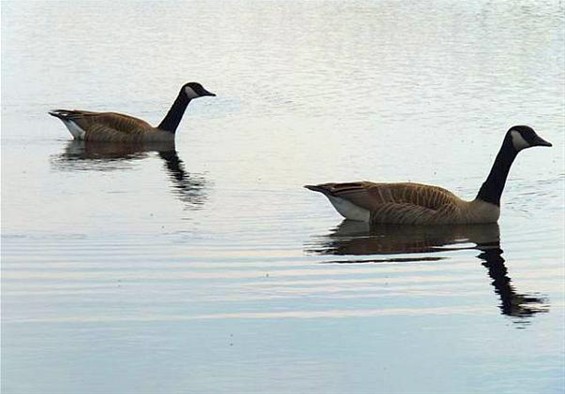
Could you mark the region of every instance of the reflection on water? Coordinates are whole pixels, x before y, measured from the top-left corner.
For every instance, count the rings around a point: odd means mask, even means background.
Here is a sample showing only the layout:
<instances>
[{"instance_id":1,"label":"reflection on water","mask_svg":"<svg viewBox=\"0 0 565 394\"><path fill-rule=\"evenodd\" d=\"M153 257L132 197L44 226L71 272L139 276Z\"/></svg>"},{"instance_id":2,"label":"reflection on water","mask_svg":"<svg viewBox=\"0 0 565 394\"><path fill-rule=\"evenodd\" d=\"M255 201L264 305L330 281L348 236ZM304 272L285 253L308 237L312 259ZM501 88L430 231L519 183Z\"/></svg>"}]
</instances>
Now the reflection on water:
<instances>
[{"instance_id":1,"label":"reflection on water","mask_svg":"<svg viewBox=\"0 0 565 394\"><path fill-rule=\"evenodd\" d=\"M132 161L147 158L150 151L160 150L160 146L150 146L143 144L125 144L103 143L71 140L67 143L62 154L51 156L51 163L53 168L62 171L75 171L79 170L96 171L108 171L119 170L127 168L131 165ZM171 148L174 149L174 143Z\"/></svg>"},{"instance_id":2,"label":"reflection on water","mask_svg":"<svg viewBox=\"0 0 565 394\"><path fill-rule=\"evenodd\" d=\"M549 307L547 298L543 297L540 298L532 295L517 293L511 283L511 278L507 275L508 271L504 263L505 261L502 257L503 250L498 248L486 249L476 257L484 261L482 263L487 269L496 293L500 296L501 303L499 307L504 315L522 318L526 318L540 312L547 312ZM478 245L477 249L482 250Z\"/></svg>"},{"instance_id":3,"label":"reflection on water","mask_svg":"<svg viewBox=\"0 0 565 394\"><path fill-rule=\"evenodd\" d=\"M322 237L316 245L312 245L310 251L320 254L343 255L370 255L375 254L379 255L417 253L427 253L450 250L459 250L469 248L477 248L473 244L486 248L499 245L499 228L497 224L467 226L463 225L441 226L416 226L384 225L372 228L367 223L345 220L329 234ZM414 257L413 261L421 261L421 257ZM382 261L392 261L387 259Z\"/></svg>"},{"instance_id":4,"label":"reflection on water","mask_svg":"<svg viewBox=\"0 0 565 394\"><path fill-rule=\"evenodd\" d=\"M547 312L549 307L547 298L517 292L508 273L500 244L500 232L498 224L438 226L380 226L370 227L365 223L345 220L331 232L306 247L307 252L324 255L361 256L384 255L379 259L371 258L340 260L332 260L324 263L357 263L414 262L448 260L448 258L430 255L435 252L475 249L481 252L478 256L483 266L487 268L495 292L500 298L500 309L502 314L516 318L519 323L529 323L528 318L540 312ZM412 257L393 258L386 256L396 254L419 254Z\"/></svg>"},{"instance_id":5,"label":"reflection on water","mask_svg":"<svg viewBox=\"0 0 565 394\"><path fill-rule=\"evenodd\" d=\"M158 156L163 160L169 177L172 183L172 190L176 196L190 208L198 208L206 201L208 182L201 174L192 174L186 171L183 161L179 158L174 141L168 142L118 143L83 141L72 140L66 145L64 152L51 158L52 167L60 171L77 171L84 170L105 171L122 170L128 168L135 161L152 157L151 152L157 152Z\"/></svg>"},{"instance_id":6,"label":"reflection on water","mask_svg":"<svg viewBox=\"0 0 565 394\"><path fill-rule=\"evenodd\" d=\"M205 178L200 175L190 174L184 169L184 165L181 159L179 158L176 150L173 149L169 150L162 150L158 152L159 156L163 159L175 191L180 200L184 202L190 206L197 207L203 204L206 199L206 194L207 182Z\"/></svg>"}]
</instances>

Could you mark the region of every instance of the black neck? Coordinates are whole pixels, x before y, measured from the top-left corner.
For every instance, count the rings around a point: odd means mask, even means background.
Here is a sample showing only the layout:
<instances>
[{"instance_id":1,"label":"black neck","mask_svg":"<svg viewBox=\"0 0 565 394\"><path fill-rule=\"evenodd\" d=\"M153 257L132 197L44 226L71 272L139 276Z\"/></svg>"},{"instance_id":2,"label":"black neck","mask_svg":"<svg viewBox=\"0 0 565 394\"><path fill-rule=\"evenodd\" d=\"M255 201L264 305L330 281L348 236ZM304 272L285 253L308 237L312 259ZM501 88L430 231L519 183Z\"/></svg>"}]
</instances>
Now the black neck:
<instances>
[{"instance_id":1,"label":"black neck","mask_svg":"<svg viewBox=\"0 0 565 394\"><path fill-rule=\"evenodd\" d=\"M500 200L510 168L518 153L513 147L511 139L507 137L505 139L486 180L482 185L478 193L477 198L490 203L500 206Z\"/></svg>"},{"instance_id":2,"label":"black neck","mask_svg":"<svg viewBox=\"0 0 565 394\"><path fill-rule=\"evenodd\" d=\"M157 127L162 130L168 131L174 134L179 124L190 101L190 99L181 91L178 96L175 100L170 109L165 117Z\"/></svg>"}]
</instances>

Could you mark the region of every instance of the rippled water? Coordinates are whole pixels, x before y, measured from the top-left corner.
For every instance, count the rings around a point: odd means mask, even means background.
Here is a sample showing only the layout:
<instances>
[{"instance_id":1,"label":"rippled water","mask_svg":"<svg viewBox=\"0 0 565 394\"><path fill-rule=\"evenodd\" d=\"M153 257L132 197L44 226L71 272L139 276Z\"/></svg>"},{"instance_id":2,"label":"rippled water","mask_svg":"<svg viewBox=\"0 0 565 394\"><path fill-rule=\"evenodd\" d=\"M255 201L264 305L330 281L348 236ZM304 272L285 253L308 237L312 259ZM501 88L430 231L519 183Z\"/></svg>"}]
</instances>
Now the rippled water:
<instances>
[{"instance_id":1,"label":"rippled water","mask_svg":"<svg viewBox=\"0 0 565 394\"><path fill-rule=\"evenodd\" d=\"M565 141L564 8L560 2L395 2L391 1L313 2L44 2L2 1L2 393L559 393L565 391L564 152ZM388 227L370 229L359 223L344 222L323 197L302 189L302 184L347 180L412 181L442 185L465 198L473 198L489 170L505 131L513 124L530 124L555 147L522 152L511 170L498 226ZM127 147L73 142L63 125L45 111L61 107L124 112L158 123L183 82L196 80L218 95L191 103L174 146Z\"/></svg>"}]
</instances>

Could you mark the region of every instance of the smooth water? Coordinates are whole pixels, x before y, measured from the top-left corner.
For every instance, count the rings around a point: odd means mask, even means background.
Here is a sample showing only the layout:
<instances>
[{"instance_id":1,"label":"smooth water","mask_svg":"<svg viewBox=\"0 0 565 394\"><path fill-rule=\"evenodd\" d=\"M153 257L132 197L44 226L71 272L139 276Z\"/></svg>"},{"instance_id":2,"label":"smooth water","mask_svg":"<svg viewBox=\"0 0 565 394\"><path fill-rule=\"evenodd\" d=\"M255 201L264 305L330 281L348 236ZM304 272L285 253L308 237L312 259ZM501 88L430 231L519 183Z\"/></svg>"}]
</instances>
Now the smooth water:
<instances>
[{"instance_id":1,"label":"smooth water","mask_svg":"<svg viewBox=\"0 0 565 394\"><path fill-rule=\"evenodd\" d=\"M564 157L565 105L565 17L563 2L528 1L512 2L468 1L401 2L383 1L84 2L2 1L2 393L562 393L565 389ZM370 230L360 223L343 222L324 197L301 188L303 184L333 181L415 181L443 186L471 200L487 174L506 130L514 124L529 124L555 146L522 152L512 169L503 198L502 215L498 225L428 228L387 226ZM125 146L77 144L59 121L47 115L49 108L73 108L125 112L158 124L183 82L198 81L218 96L194 100L181 124L175 147L150 147L144 151Z\"/></svg>"}]
</instances>

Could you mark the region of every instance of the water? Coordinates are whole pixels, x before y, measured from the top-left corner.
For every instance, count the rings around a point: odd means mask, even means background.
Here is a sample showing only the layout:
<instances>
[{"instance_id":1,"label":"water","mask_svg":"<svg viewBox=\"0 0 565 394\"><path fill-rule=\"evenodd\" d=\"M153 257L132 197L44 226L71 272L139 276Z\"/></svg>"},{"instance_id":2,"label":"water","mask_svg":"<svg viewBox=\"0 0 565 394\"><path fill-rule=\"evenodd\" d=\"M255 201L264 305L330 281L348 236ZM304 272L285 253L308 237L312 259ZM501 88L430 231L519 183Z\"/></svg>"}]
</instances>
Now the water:
<instances>
[{"instance_id":1,"label":"water","mask_svg":"<svg viewBox=\"0 0 565 394\"><path fill-rule=\"evenodd\" d=\"M492 3L487 1L422 3L383 1L327 2L43 2L2 1L2 393L9 393L561 393L565 388L564 267L564 10L561 2ZM367 227L343 221L323 197L302 188L302 184L330 181L414 181L441 185L466 198L473 198L488 172L505 131L513 124L530 124L555 147L522 152L510 172L499 225L432 228ZM119 111L159 123L182 83L197 80L218 96L193 101L180 127L175 146L156 146L144 151L117 146L77 144L59 121L45 114L51 108L72 108Z\"/></svg>"}]
</instances>

